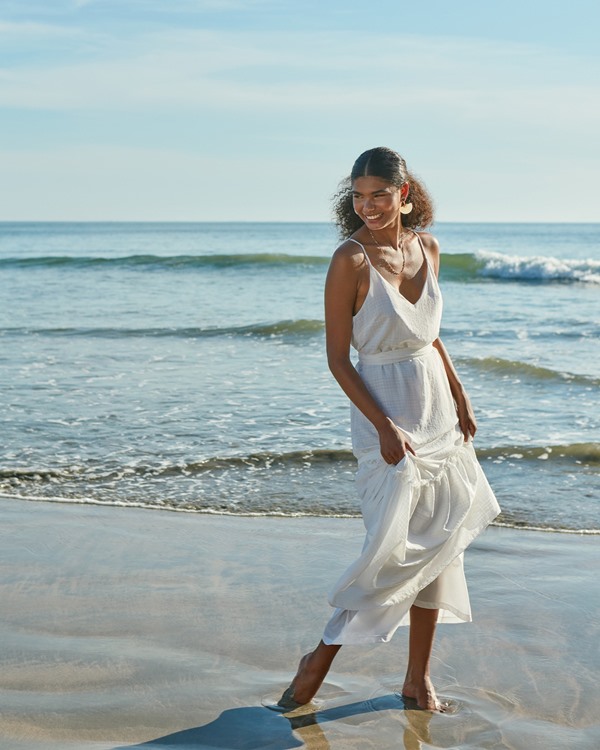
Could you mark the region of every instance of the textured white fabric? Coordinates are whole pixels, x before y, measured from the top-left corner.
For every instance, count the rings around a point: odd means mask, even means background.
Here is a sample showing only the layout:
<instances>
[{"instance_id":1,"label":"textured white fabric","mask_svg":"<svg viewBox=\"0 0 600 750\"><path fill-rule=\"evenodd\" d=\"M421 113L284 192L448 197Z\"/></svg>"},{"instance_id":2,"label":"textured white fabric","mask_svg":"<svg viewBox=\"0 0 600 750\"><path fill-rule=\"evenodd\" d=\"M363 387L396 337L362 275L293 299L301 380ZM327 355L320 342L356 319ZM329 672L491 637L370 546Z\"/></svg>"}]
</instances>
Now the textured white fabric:
<instances>
[{"instance_id":1,"label":"textured white fabric","mask_svg":"<svg viewBox=\"0 0 600 750\"><path fill-rule=\"evenodd\" d=\"M381 456L377 430L353 404L351 414L353 451L358 459L357 485L367 534L361 555L344 573L330 593L329 601L336 609L325 629L323 640L329 644L363 643L389 640L399 625L408 624L408 614L412 604L439 610L438 622L470 621L471 613L463 566L463 549L499 514L499 506L477 460L471 441L465 442L459 428L454 403L440 354L431 344L438 337L442 311L442 299L435 275L423 251L427 276L421 296L413 306L370 263L370 286L366 299L353 321L352 343L360 355L356 370L385 413L406 433L417 455L407 453L399 465L387 465Z\"/></svg>"}]
</instances>

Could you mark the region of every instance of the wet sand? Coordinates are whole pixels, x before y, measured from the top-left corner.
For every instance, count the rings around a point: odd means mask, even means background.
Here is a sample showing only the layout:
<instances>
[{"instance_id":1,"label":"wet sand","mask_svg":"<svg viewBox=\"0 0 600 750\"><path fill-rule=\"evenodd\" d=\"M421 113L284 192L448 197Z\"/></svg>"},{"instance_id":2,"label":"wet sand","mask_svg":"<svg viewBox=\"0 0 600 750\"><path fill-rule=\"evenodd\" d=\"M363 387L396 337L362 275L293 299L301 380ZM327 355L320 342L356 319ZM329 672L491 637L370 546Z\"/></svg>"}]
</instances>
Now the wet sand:
<instances>
[{"instance_id":1,"label":"wet sand","mask_svg":"<svg viewBox=\"0 0 600 750\"><path fill-rule=\"evenodd\" d=\"M0 674L0 747L6 750L145 748L272 748L352 749L482 748L596 750L600 745L600 586L600 537L489 528L467 551L466 564L474 617L472 624L439 626L432 673L441 696L452 701L456 712L443 716L405 709L398 695L405 668L406 631L401 629L390 644L342 649L318 698L321 704L285 716L261 705L275 702L290 680L300 656L317 642L329 613L325 592L362 547L361 520L326 518L242 518L90 506L0 500L1 669Z\"/></svg>"}]
</instances>

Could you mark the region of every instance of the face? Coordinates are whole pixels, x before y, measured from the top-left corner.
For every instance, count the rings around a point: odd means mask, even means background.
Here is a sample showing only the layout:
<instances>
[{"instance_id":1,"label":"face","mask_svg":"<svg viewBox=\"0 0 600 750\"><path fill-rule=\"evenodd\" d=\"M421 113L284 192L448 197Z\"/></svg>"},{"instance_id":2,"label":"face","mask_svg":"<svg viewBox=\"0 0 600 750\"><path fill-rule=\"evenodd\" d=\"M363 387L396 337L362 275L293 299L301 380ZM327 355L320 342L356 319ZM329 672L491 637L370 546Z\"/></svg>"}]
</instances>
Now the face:
<instances>
[{"instance_id":1,"label":"face","mask_svg":"<svg viewBox=\"0 0 600 750\"><path fill-rule=\"evenodd\" d=\"M354 210L369 229L380 229L393 224L398 221L400 207L403 199L408 192L408 183L399 188L378 177L364 176L355 179L352 184L353 204Z\"/></svg>"}]
</instances>

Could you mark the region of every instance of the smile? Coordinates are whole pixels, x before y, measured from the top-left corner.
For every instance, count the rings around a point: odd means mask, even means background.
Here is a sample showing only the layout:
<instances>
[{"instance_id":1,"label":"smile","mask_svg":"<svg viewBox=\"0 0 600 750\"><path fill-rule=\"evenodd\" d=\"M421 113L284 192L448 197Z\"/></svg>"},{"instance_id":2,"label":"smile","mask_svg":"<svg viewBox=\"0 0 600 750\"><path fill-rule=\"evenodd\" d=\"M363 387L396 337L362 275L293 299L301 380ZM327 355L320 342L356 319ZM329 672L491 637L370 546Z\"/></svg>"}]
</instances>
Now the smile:
<instances>
[{"instance_id":1,"label":"smile","mask_svg":"<svg viewBox=\"0 0 600 750\"><path fill-rule=\"evenodd\" d=\"M373 221L378 219L384 214L382 213L378 213L380 214L372 215L365 215L368 220Z\"/></svg>"}]
</instances>

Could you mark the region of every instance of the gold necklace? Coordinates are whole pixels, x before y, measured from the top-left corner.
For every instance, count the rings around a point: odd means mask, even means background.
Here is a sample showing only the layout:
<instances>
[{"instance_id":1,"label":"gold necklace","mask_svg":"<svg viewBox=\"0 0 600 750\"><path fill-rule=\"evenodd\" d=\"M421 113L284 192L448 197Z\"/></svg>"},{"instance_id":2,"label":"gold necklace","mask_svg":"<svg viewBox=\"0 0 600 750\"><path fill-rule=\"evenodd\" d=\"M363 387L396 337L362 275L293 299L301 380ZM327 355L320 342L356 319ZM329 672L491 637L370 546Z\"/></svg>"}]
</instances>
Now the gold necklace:
<instances>
[{"instance_id":1,"label":"gold necklace","mask_svg":"<svg viewBox=\"0 0 600 750\"><path fill-rule=\"evenodd\" d=\"M403 230L401 233L399 246L398 250L399 249L402 254L402 266L400 271L395 271L387 261L384 255L384 251L375 238L371 231L367 226L367 229L375 245L381 254L381 258L383 262L387 268L393 275L397 276L401 276L404 270L406 261L405 254L403 246L405 233Z\"/></svg>"}]
</instances>

